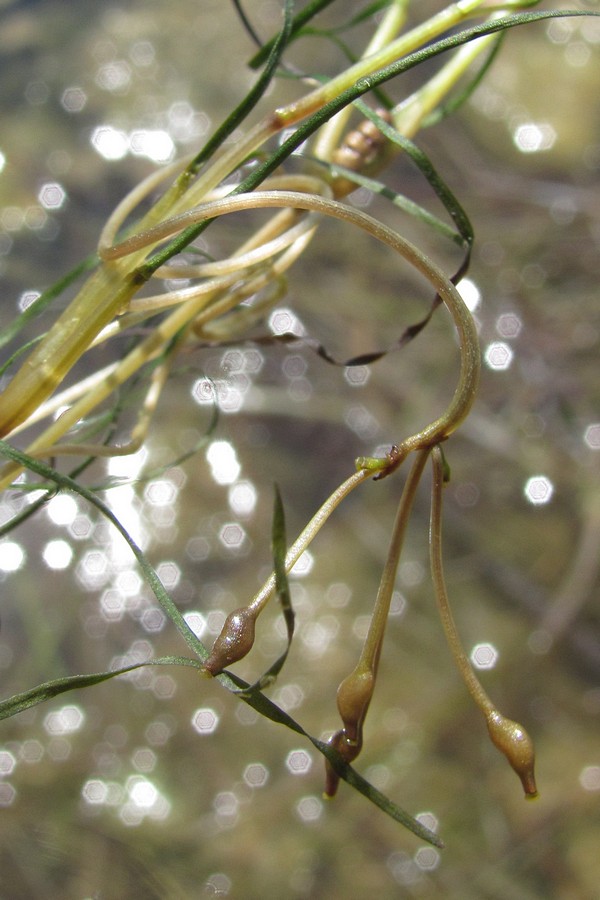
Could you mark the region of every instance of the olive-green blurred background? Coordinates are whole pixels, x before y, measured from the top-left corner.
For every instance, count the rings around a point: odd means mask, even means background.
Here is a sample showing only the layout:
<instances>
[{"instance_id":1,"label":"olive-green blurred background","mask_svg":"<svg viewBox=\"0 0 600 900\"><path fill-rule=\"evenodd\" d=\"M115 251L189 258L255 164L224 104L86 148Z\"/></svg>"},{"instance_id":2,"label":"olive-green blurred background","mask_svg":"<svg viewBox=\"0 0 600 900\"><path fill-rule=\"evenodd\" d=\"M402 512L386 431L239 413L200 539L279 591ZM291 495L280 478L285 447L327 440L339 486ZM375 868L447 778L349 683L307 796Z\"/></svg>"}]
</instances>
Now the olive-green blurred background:
<instances>
[{"instance_id":1,"label":"olive-green blurred background","mask_svg":"<svg viewBox=\"0 0 600 900\"><path fill-rule=\"evenodd\" d=\"M432 814L447 847L436 854L343 784L334 802L322 803L322 758L294 734L249 714L243 704L188 669L152 670L63 698L0 724L0 898L325 898L401 897L512 900L599 898L600 638L597 597L600 542L599 405L600 135L598 20L563 21L514 30L475 98L454 117L421 134L419 140L470 215L477 237L471 277L482 297L476 312L483 350L513 356L507 369L485 367L474 413L446 447L453 477L445 495L445 555L449 590L467 651L479 644L495 647L497 663L480 677L503 713L524 723L537 743L540 798L527 803L515 776L486 738L485 726L454 670L437 617L427 566L428 475L421 488L398 577L399 601L390 624L358 769L409 812ZM0 176L0 323L10 322L25 292L41 290L91 251L108 212L154 165L131 154L108 161L90 143L95 128L168 130L181 154L193 151L244 94L255 77L246 66L254 46L225 0L121 0L117 3L4 0L0 5L0 149L6 161ZM210 624L251 598L269 569L269 534L274 480L283 492L290 539L353 466L353 457L400 439L438 415L456 384L458 357L448 317L442 309L416 341L372 366L367 382L359 386L305 348L241 345L242 358L214 350L189 355L164 393L150 439L148 468L181 455L206 429L210 410L192 402L190 388L204 373L245 394L241 411L222 415L213 439L231 442L241 467L239 479L257 491L255 510L245 518L231 510L227 487L214 482L203 451L130 501L148 531L147 556L169 582L181 610L200 612ZM8 537L25 555L20 569L1 574L0 691L3 697L59 675L105 670L117 656L186 652L175 630L157 620L146 588L135 589L135 568L125 555L96 581L81 574L107 547L107 527L80 503L79 535L42 512ZM292 581L299 626L291 653L272 695L315 736L336 729L335 687L355 662L377 584L404 475L365 485L342 506L311 548L312 569ZM289 277L289 296L282 301L341 360L391 343L426 310L430 293L385 249L337 224L325 223ZM459 257L442 239L385 204L370 207L452 270ZM321 35L294 45L289 60L308 71L333 74L344 63L341 51ZM254 654L238 670L255 678L284 645L275 610L266 614ZM397 159L386 175L387 183L438 212L431 190L407 160ZM281 22L279 2L250 0L245 7L260 36L269 37ZM215 255L247 236L257 216L214 228ZM100 599L119 584L131 594L128 609L120 619L102 618ZM550 146L541 152L520 153L514 135L532 123ZM63 571L44 565L51 540L67 541L75 555ZM56 182L67 194L61 209L40 213L39 191ZM331 27L366 6L353 1L333 4L319 21ZM304 90L290 78L277 83L259 112ZM536 476L553 487L548 503L529 503L525 487ZM239 523L245 540L236 551L219 539L225 525ZM388 90L398 100L419 84L423 74L414 71ZM442 3L414 2L413 24L442 7ZM341 35L359 53L371 25ZM202 735L191 726L198 709L218 725ZM47 716L71 706L72 732ZM1 505L3 522L15 512L16 494ZM88 482L99 483L106 470L98 464ZM95 791L107 791L106 802L89 802Z\"/></svg>"}]
</instances>

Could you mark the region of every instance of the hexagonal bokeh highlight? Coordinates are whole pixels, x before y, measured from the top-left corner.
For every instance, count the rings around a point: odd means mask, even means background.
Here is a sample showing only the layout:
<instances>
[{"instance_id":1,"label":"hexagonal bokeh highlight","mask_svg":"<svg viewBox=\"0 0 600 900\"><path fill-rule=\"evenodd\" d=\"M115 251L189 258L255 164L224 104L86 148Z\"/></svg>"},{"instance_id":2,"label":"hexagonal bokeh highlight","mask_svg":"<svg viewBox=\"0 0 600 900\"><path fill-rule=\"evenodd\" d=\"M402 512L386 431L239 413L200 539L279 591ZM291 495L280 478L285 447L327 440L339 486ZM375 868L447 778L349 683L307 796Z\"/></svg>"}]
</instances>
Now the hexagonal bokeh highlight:
<instances>
[{"instance_id":1,"label":"hexagonal bokeh highlight","mask_svg":"<svg viewBox=\"0 0 600 900\"><path fill-rule=\"evenodd\" d=\"M212 708L199 708L194 713L191 720L192 726L196 732L203 735L212 734L217 728L219 721L219 716Z\"/></svg>"},{"instance_id":2,"label":"hexagonal bokeh highlight","mask_svg":"<svg viewBox=\"0 0 600 900\"><path fill-rule=\"evenodd\" d=\"M256 788L263 787L266 783L269 777L269 770L261 763L249 763L244 770L243 777L244 782L251 788Z\"/></svg>"},{"instance_id":3,"label":"hexagonal bokeh highlight","mask_svg":"<svg viewBox=\"0 0 600 900\"><path fill-rule=\"evenodd\" d=\"M496 330L501 337L508 339L515 339L519 334L522 328L522 322L518 315L514 313L505 313L500 315L496 321Z\"/></svg>"},{"instance_id":4,"label":"hexagonal bokeh highlight","mask_svg":"<svg viewBox=\"0 0 600 900\"><path fill-rule=\"evenodd\" d=\"M600 450L600 423L592 423L585 428L584 437L584 441L589 448L593 450Z\"/></svg>"},{"instance_id":5,"label":"hexagonal bokeh highlight","mask_svg":"<svg viewBox=\"0 0 600 900\"><path fill-rule=\"evenodd\" d=\"M367 384L371 374L371 369L367 366L364 365L358 366L347 367L344 371L344 377L347 383L354 387L361 387Z\"/></svg>"},{"instance_id":6,"label":"hexagonal bokeh highlight","mask_svg":"<svg viewBox=\"0 0 600 900\"><path fill-rule=\"evenodd\" d=\"M528 479L524 487L524 495L529 502L534 505L542 505L548 503L553 495L554 489L553 485L549 478L543 475L537 475Z\"/></svg>"},{"instance_id":7,"label":"hexagonal bokeh highlight","mask_svg":"<svg viewBox=\"0 0 600 900\"><path fill-rule=\"evenodd\" d=\"M305 822L313 822L319 819L323 811L323 804L320 798L313 795L301 798L296 805L296 811L300 819Z\"/></svg>"},{"instance_id":8,"label":"hexagonal bokeh highlight","mask_svg":"<svg viewBox=\"0 0 600 900\"><path fill-rule=\"evenodd\" d=\"M16 765L16 760L13 754L7 750L0 750L0 776L4 778L11 775Z\"/></svg>"},{"instance_id":9,"label":"hexagonal bokeh highlight","mask_svg":"<svg viewBox=\"0 0 600 900\"><path fill-rule=\"evenodd\" d=\"M57 736L69 734L76 732L83 726L85 718L83 710L77 706L73 705L66 705L59 709L54 710L47 714L44 719L44 727L47 733L51 735Z\"/></svg>"},{"instance_id":10,"label":"hexagonal bokeh highlight","mask_svg":"<svg viewBox=\"0 0 600 900\"><path fill-rule=\"evenodd\" d=\"M470 656L471 661L475 668L482 670L494 668L498 659L499 654L495 647L491 644L487 643L477 643L472 649Z\"/></svg>"},{"instance_id":11,"label":"hexagonal bokeh highlight","mask_svg":"<svg viewBox=\"0 0 600 900\"><path fill-rule=\"evenodd\" d=\"M484 353L484 359L487 367L495 371L502 371L508 369L512 363L513 355L513 351L509 345L501 341L489 343Z\"/></svg>"},{"instance_id":12,"label":"hexagonal bokeh highlight","mask_svg":"<svg viewBox=\"0 0 600 900\"><path fill-rule=\"evenodd\" d=\"M233 550L240 550L243 546L246 540L246 533L242 526L236 522L223 524L219 534L219 538L222 544L227 548Z\"/></svg>"},{"instance_id":13,"label":"hexagonal bokeh highlight","mask_svg":"<svg viewBox=\"0 0 600 900\"><path fill-rule=\"evenodd\" d=\"M43 185L38 194L38 200L43 208L49 210L56 210L61 208L66 201L66 193L63 187L58 182L50 182Z\"/></svg>"},{"instance_id":14,"label":"hexagonal bokeh highlight","mask_svg":"<svg viewBox=\"0 0 600 900\"><path fill-rule=\"evenodd\" d=\"M417 850L414 857L414 861L421 870L426 871L432 871L437 868L440 862L440 854L434 847L423 847Z\"/></svg>"},{"instance_id":15,"label":"hexagonal bokeh highlight","mask_svg":"<svg viewBox=\"0 0 600 900\"><path fill-rule=\"evenodd\" d=\"M69 87L64 90L61 99L61 104L66 111L70 113L78 113L84 108L87 102L87 96L84 90L78 87L74 86L73 87Z\"/></svg>"},{"instance_id":16,"label":"hexagonal bokeh highlight","mask_svg":"<svg viewBox=\"0 0 600 900\"><path fill-rule=\"evenodd\" d=\"M304 775L312 768L312 756L305 749L298 749L296 750L290 751L286 759L286 766L290 773L296 775Z\"/></svg>"},{"instance_id":17,"label":"hexagonal bokeh highlight","mask_svg":"<svg viewBox=\"0 0 600 900\"><path fill-rule=\"evenodd\" d=\"M267 323L273 334L279 335L289 333L302 337L305 333L305 329L301 322L293 311L287 308L280 308L272 312Z\"/></svg>"}]
</instances>

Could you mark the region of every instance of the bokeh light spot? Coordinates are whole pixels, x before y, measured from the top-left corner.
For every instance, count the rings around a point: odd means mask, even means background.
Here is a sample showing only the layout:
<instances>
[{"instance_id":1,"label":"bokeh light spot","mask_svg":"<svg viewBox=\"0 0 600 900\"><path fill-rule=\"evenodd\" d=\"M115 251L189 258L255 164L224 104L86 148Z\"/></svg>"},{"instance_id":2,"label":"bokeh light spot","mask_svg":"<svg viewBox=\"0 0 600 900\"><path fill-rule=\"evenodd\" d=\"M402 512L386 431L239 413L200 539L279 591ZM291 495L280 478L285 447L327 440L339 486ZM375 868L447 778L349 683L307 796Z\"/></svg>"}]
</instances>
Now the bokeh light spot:
<instances>
[{"instance_id":1,"label":"bokeh light spot","mask_svg":"<svg viewBox=\"0 0 600 900\"><path fill-rule=\"evenodd\" d=\"M487 366L491 369L497 371L503 371L510 367L513 357L513 352L510 346L504 342L499 341L490 343L485 350L484 355L484 359Z\"/></svg>"},{"instance_id":2,"label":"bokeh light spot","mask_svg":"<svg viewBox=\"0 0 600 900\"><path fill-rule=\"evenodd\" d=\"M36 739L28 739L23 742L19 752L20 759L29 764L36 764L42 760L44 753L44 748L40 741Z\"/></svg>"},{"instance_id":3,"label":"bokeh light spot","mask_svg":"<svg viewBox=\"0 0 600 900\"><path fill-rule=\"evenodd\" d=\"M141 618L141 624L145 631L152 633L158 632L162 630L166 623L166 617L162 610L156 607L154 607L144 611Z\"/></svg>"},{"instance_id":4,"label":"bokeh light spot","mask_svg":"<svg viewBox=\"0 0 600 900\"><path fill-rule=\"evenodd\" d=\"M522 323L520 318L514 313L507 313L500 315L496 321L496 330L501 337L508 339L515 339L519 334L522 328Z\"/></svg>"},{"instance_id":5,"label":"bokeh light spot","mask_svg":"<svg viewBox=\"0 0 600 900\"><path fill-rule=\"evenodd\" d=\"M183 616L184 620L196 637L201 637L206 628L206 620L203 614L197 611L187 611Z\"/></svg>"},{"instance_id":6,"label":"bokeh light spot","mask_svg":"<svg viewBox=\"0 0 600 900\"><path fill-rule=\"evenodd\" d=\"M82 788L82 796L86 803L93 805L101 805L105 804L108 797L108 787L107 783L99 779L91 779L86 781Z\"/></svg>"},{"instance_id":7,"label":"bokeh light spot","mask_svg":"<svg viewBox=\"0 0 600 900\"><path fill-rule=\"evenodd\" d=\"M600 766L596 765L594 766L587 766L582 769L579 776L579 781L583 789L591 792L600 791Z\"/></svg>"},{"instance_id":8,"label":"bokeh light spot","mask_svg":"<svg viewBox=\"0 0 600 900\"><path fill-rule=\"evenodd\" d=\"M475 668L482 670L494 668L497 662L499 654L495 647L491 644L487 643L477 643L472 649L470 656L471 661Z\"/></svg>"},{"instance_id":9,"label":"bokeh light spot","mask_svg":"<svg viewBox=\"0 0 600 900\"><path fill-rule=\"evenodd\" d=\"M236 483L229 489L228 498L229 505L233 512L238 515L245 516L251 515L255 508L257 501L257 493L256 489L252 483L248 481L241 481Z\"/></svg>"},{"instance_id":10,"label":"bokeh light spot","mask_svg":"<svg viewBox=\"0 0 600 900\"><path fill-rule=\"evenodd\" d=\"M127 154L129 147L129 142L128 137L123 131L116 129L109 125L103 125L94 129L91 138L91 143L96 152L105 159L110 160L118 160L123 158Z\"/></svg>"},{"instance_id":11,"label":"bokeh light spot","mask_svg":"<svg viewBox=\"0 0 600 900\"><path fill-rule=\"evenodd\" d=\"M223 873L215 873L210 875L204 886L204 893L208 896L225 896L229 894L232 884L231 879Z\"/></svg>"},{"instance_id":12,"label":"bokeh light spot","mask_svg":"<svg viewBox=\"0 0 600 900\"><path fill-rule=\"evenodd\" d=\"M299 800L296 806L296 812L301 820L307 822L313 822L319 819L323 811L323 804L320 798L313 795L303 797Z\"/></svg>"},{"instance_id":13,"label":"bokeh light spot","mask_svg":"<svg viewBox=\"0 0 600 900\"><path fill-rule=\"evenodd\" d=\"M417 850L414 857L415 862L420 869L426 871L432 871L437 868L440 862L440 853L433 847L423 847Z\"/></svg>"},{"instance_id":14,"label":"bokeh light spot","mask_svg":"<svg viewBox=\"0 0 600 900\"><path fill-rule=\"evenodd\" d=\"M0 777L6 777L11 775L16 765L16 760L14 756L10 751L4 750L0 750Z\"/></svg>"},{"instance_id":15,"label":"bokeh light spot","mask_svg":"<svg viewBox=\"0 0 600 900\"><path fill-rule=\"evenodd\" d=\"M548 123L536 123L530 122L518 126L513 133L513 141L518 150L523 153L531 153L547 151L551 149L555 142L557 136L554 127Z\"/></svg>"},{"instance_id":16,"label":"bokeh light spot","mask_svg":"<svg viewBox=\"0 0 600 900\"><path fill-rule=\"evenodd\" d=\"M87 100L87 96L84 90L74 86L64 89L61 99L61 104L66 111L72 113L77 113L82 111L86 104Z\"/></svg>"},{"instance_id":17,"label":"bokeh light spot","mask_svg":"<svg viewBox=\"0 0 600 900\"><path fill-rule=\"evenodd\" d=\"M192 727L200 734L206 735L214 732L218 725L219 717L213 709L209 708L198 708L192 716Z\"/></svg>"},{"instance_id":18,"label":"bokeh light spot","mask_svg":"<svg viewBox=\"0 0 600 900\"><path fill-rule=\"evenodd\" d=\"M297 577L303 577L309 574L313 567L314 563L314 559L310 551L305 550L301 555L290 571L290 575Z\"/></svg>"},{"instance_id":19,"label":"bokeh light spot","mask_svg":"<svg viewBox=\"0 0 600 900\"><path fill-rule=\"evenodd\" d=\"M600 449L600 423L592 423L586 427L584 434L584 440L589 449L596 450Z\"/></svg>"},{"instance_id":20,"label":"bokeh light spot","mask_svg":"<svg viewBox=\"0 0 600 900\"><path fill-rule=\"evenodd\" d=\"M177 487L168 479L161 479L149 482L146 487L144 493L145 500L152 506L163 507L168 507L175 503L178 493Z\"/></svg>"},{"instance_id":21,"label":"bokeh light spot","mask_svg":"<svg viewBox=\"0 0 600 900\"><path fill-rule=\"evenodd\" d=\"M249 763L244 770L243 777L244 782L251 788L259 788L265 785L269 777L269 770L261 763Z\"/></svg>"},{"instance_id":22,"label":"bokeh light spot","mask_svg":"<svg viewBox=\"0 0 600 900\"><path fill-rule=\"evenodd\" d=\"M459 282L456 287L464 302L468 309L473 312L480 306L481 300L481 293L477 285L470 278L462 278Z\"/></svg>"},{"instance_id":23,"label":"bokeh light spot","mask_svg":"<svg viewBox=\"0 0 600 900\"><path fill-rule=\"evenodd\" d=\"M369 366L352 366L350 367L346 367L344 371L344 377L348 384L354 387L362 387L368 383L371 373Z\"/></svg>"},{"instance_id":24,"label":"bokeh light spot","mask_svg":"<svg viewBox=\"0 0 600 900\"><path fill-rule=\"evenodd\" d=\"M6 573L18 571L24 564L26 557L24 549L16 541L5 540L0 543L0 571Z\"/></svg>"},{"instance_id":25,"label":"bokeh light spot","mask_svg":"<svg viewBox=\"0 0 600 900\"><path fill-rule=\"evenodd\" d=\"M101 89L112 92L121 93L125 92L129 87L131 79L131 70L127 62L123 60L115 60L104 65L99 68L95 78L96 83Z\"/></svg>"},{"instance_id":26,"label":"bokeh light spot","mask_svg":"<svg viewBox=\"0 0 600 900\"><path fill-rule=\"evenodd\" d=\"M85 719L84 713L78 706L72 705L66 705L47 714L44 719L44 727L48 734L53 735L63 735L73 733L77 731L83 726Z\"/></svg>"},{"instance_id":27,"label":"bokeh light spot","mask_svg":"<svg viewBox=\"0 0 600 900\"><path fill-rule=\"evenodd\" d=\"M304 775L312 768L312 758L308 752L303 749L290 751L286 759L286 766L291 773L295 775Z\"/></svg>"},{"instance_id":28,"label":"bokeh light spot","mask_svg":"<svg viewBox=\"0 0 600 900\"><path fill-rule=\"evenodd\" d=\"M7 807L11 806L16 798L16 790L10 783L0 783L0 807Z\"/></svg>"},{"instance_id":29,"label":"bokeh light spot","mask_svg":"<svg viewBox=\"0 0 600 900\"><path fill-rule=\"evenodd\" d=\"M268 324L273 334L278 335L289 333L299 336L305 335L305 328L299 319L292 310L285 308L280 308L272 312L268 320Z\"/></svg>"},{"instance_id":30,"label":"bokeh light spot","mask_svg":"<svg viewBox=\"0 0 600 900\"><path fill-rule=\"evenodd\" d=\"M58 494L51 499L45 508L46 514L55 525L67 526L72 524L78 513L78 507L75 498L70 495L64 494Z\"/></svg>"},{"instance_id":31,"label":"bokeh light spot","mask_svg":"<svg viewBox=\"0 0 600 900\"><path fill-rule=\"evenodd\" d=\"M211 469L212 478L219 484L224 485L232 484L237 480L241 470L234 447L227 441L219 440L211 443L207 450L206 457Z\"/></svg>"},{"instance_id":32,"label":"bokeh light spot","mask_svg":"<svg viewBox=\"0 0 600 900\"><path fill-rule=\"evenodd\" d=\"M53 210L60 209L64 204L66 200L66 193L63 187L59 184L55 182L51 182L43 185L38 194L38 200L44 209Z\"/></svg>"},{"instance_id":33,"label":"bokeh light spot","mask_svg":"<svg viewBox=\"0 0 600 900\"><path fill-rule=\"evenodd\" d=\"M227 523L220 529L219 538L224 546L231 549L240 549L246 540L246 534L240 523Z\"/></svg>"},{"instance_id":34,"label":"bokeh light spot","mask_svg":"<svg viewBox=\"0 0 600 900\"><path fill-rule=\"evenodd\" d=\"M43 550L42 554L44 561L49 568L56 570L66 569L69 565L73 556L73 549L66 541L58 539L47 542Z\"/></svg>"},{"instance_id":35,"label":"bokeh light spot","mask_svg":"<svg viewBox=\"0 0 600 900\"><path fill-rule=\"evenodd\" d=\"M537 475L528 479L524 487L524 493L527 500L534 505L542 505L548 503L553 495L554 489L552 482L545 475Z\"/></svg>"},{"instance_id":36,"label":"bokeh light spot","mask_svg":"<svg viewBox=\"0 0 600 900\"><path fill-rule=\"evenodd\" d=\"M165 561L158 564L156 572L165 589L169 590L175 588L179 582L181 577L181 571L177 563L170 561Z\"/></svg>"},{"instance_id":37,"label":"bokeh light spot","mask_svg":"<svg viewBox=\"0 0 600 900\"><path fill-rule=\"evenodd\" d=\"M168 162L175 156L175 146L171 137L167 132L161 129L145 129L132 131L129 140L131 155L144 157L158 164L163 164Z\"/></svg>"}]
</instances>

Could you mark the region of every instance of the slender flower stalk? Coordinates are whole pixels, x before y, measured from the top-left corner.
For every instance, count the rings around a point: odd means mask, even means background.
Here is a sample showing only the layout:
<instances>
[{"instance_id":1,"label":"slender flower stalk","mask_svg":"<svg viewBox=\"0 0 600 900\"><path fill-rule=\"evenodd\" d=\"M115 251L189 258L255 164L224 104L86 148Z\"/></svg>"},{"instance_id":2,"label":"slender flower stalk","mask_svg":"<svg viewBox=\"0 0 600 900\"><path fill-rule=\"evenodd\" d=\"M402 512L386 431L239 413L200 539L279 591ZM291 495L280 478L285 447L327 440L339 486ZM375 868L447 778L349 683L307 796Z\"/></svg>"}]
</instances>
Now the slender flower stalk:
<instances>
[{"instance_id":1,"label":"slender flower stalk","mask_svg":"<svg viewBox=\"0 0 600 900\"><path fill-rule=\"evenodd\" d=\"M237 610L228 616L219 635L216 639L209 657L203 666L209 674L216 675L225 667L245 657L253 645L256 620L276 591L276 576L273 572L259 591L247 606ZM293 567L340 503L359 485L371 477L371 473L364 469L355 472L340 485L326 500L304 528L299 536L286 553L284 564L285 572L289 573Z\"/></svg>"},{"instance_id":2,"label":"slender flower stalk","mask_svg":"<svg viewBox=\"0 0 600 900\"><path fill-rule=\"evenodd\" d=\"M499 713L477 678L463 648L450 607L443 570L441 532L442 498L444 483L444 465L441 449L437 447L432 451L433 476L430 531L430 557L432 576L439 612L446 638L456 665L472 698L484 716L492 742L507 758L511 766L520 778L526 797L533 798L537 796L534 768L535 753L532 740L522 726Z\"/></svg>"},{"instance_id":3,"label":"slender flower stalk","mask_svg":"<svg viewBox=\"0 0 600 900\"><path fill-rule=\"evenodd\" d=\"M333 735L330 742L346 762L352 762L358 755L363 745L363 726L375 687L378 667L395 581L397 569L417 489L430 451L424 448L416 455L402 494L392 532L388 554L381 578L367 635L356 667L339 685L337 693L337 706L344 727ZM332 797L337 791L339 775L327 760L325 796Z\"/></svg>"}]
</instances>

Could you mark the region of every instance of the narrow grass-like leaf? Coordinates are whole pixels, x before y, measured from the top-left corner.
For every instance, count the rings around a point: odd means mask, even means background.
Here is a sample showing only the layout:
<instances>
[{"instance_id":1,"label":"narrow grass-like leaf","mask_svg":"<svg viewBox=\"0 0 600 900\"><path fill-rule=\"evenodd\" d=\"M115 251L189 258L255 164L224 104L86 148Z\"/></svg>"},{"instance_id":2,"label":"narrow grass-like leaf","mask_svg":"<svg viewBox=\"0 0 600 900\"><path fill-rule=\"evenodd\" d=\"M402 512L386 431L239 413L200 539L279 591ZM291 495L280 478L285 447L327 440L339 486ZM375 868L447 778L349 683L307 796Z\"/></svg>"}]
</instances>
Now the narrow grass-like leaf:
<instances>
[{"instance_id":1,"label":"narrow grass-like leaf","mask_svg":"<svg viewBox=\"0 0 600 900\"><path fill-rule=\"evenodd\" d=\"M287 634L287 643L284 651L249 690L251 691L260 690L273 683L281 671L289 653L294 634L295 620L295 614L292 606L289 583L285 566L287 547L284 510L279 488L275 484L274 506L272 528L272 542L273 562L275 578L275 590L279 600L284 618Z\"/></svg>"},{"instance_id":2,"label":"narrow grass-like leaf","mask_svg":"<svg viewBox=\"0 0 600 900\"><path fill-rule=\"evenodd\" d=\"M475 74L462 89L458 91L425 118L422 123L423 128L431 127L455 112L470 98L488 72L500 49L506 33L500 34L494 42L483 63L478 69Z\"/></svg>"},{"instance_id":3,"label":"narrow grass-like leaf","mask_svg":"<svg viewBox=\"0 0 600 900\"><path fill-rule=\"evenodd\" d=\"M92 686L146 666L167 665L177 665L201 669L201 662L186 657L168 656L132 664L105 672L83 675L67 676L43 683L27 691L12 696L0 701L0 720L11 717L34 706L52 699L62 693Z\"/></svg>"},{"instance_id":4,"label":"narrow grass-like leaf","mask_svg":"<svg viewBox=\"0 0 600 900\"><path fill-rule=\"evenodd\" d=\"M340 777L394 820L401 824L418 837L440 848L444 846L440 838L375 788L348 764L342 760L339 754L328 744L316 738L303 729L291 716L258 691L252 691L246 682L229 672L218 674L217 679L227 688L236 692L240 698L264 717L291 730L307 739L331 764Z\"/></svg>"},{"instance_id":5,"label":"narrow grass-like leaf","mask_svg":"<svg viewBox=\"0 0 600 900\"><path fill-rule=\"evenodd\" d=\"M91 686L143 665L160 664L177 664L201 668L201 664L208 656L208 651L189 627L168 595L151 565L146 560L144 555L112 512L94 493L46 465L14 449L4 441L0 441L0 455L29 469L62 489L73 491L95 506L123 536L137 560L147 581L163 610L176 626L200 662L183 657L167 657L165 661L140 663L111 672L67 677L43 684L30 690L7 699L0 704L0 718L6 718L68 690ZM328 760L342 778L387 814L418 836L440 847L440 839L371 785L347 765L331 747L308 733L292 718L257 689L231 673L225 672L215 677L225 688L237 695L260 714L307 738ZM279 526L277 542L281 540Z\"/></svg>"},{"instance_id":6,"label":"narrow grass-like leaf","mask_svg":"<svg viewBox=\"0 0 600 900\"><path fill-rule=\"evenodd\" d=\"M264 46L264 42L260 38L254 29L251 22L244 9L240 0L232 0L235 9L244 28L250 37L260 49Z\"/></svg>"},{"instance_id":7,"label":"narrow grass-like leaf","mask_svg":"<svg viewBox=\"0 0 600 900\"><path fill-rule=\"evenodd\" d=\"M241 102L223 122L188 166L186 171L192 175L202 166L245 119L263 96L271 81L280 62L284 50L289 40L293 25L292 18L293 0L286 0L283 12L283 25L266 56L267 63L256 83Z\"/></svg>"},{"instance_id":8,"label":"narrow grass-like leaf","mask_svg":"<svg viewBox=\"0 0 600 900\"><path fill-rule=\"evenodd\" d=\"M402 194L391 189L384 182L364 175L357 171L352 170L338 164L329 163L307 155L312 164L320 166L328 170L332 177L340 175L359 186L381 196L403 211L431 227L441 235L464 248L464 240L457 230L423 207Z\"/></svg>"},{"instance_id":9,"label":"narrow grass-like leaf","mask_svg":"<svg viewBox=\"0 0 600 900\"><path fill-rule=\"evenodd\" d=\"M291 717L258 691L252 691L249 685L235 676L224 674L217 677L226 689L235 694L263 716L290 729L309 740L321 754L325 756L343 779L378 807L417 836L439 847L443 846L440 838L382 794L341 759L331 747L308 733ZM67 676L43 683L31 689L0 701L0 720L9 718L64 693L93 686L144 667L173 665L202 669L202 662L187 657L167 656L135 663L109 671L84 675Z\"/></svg>"},{"instance_id":10,"label":"narrow grass-like leaf","mask_svg":"<svg viewBox=\"0 0 600 900\"><path fill-rule=\"evenodd\" d=\"M332 4L336 0L312 0L292 19L289 35L290 42L297 37L298 33L308 21L328 6ZM261 46L261 48L249 62L250 68L257 69L265 61L276 45L279 36L277 36Z\"/></svg>"},{"instance_id":11,"label":"narrow grass-like leaf","mask_svg":"<svg viewBox=\"0 0 600 900\"><path fill-rule=\"evenodd\" d=\"M0 367L0 378L4 375L21 356L29 352L35 344L39 343L46 335L46 333L42 333L18 348ZM4 332L0 337L0 346L2 346L2 339L4 336ZM20 316L12 323L19 321L21 317Z\"/></svg>"},{"instance_id":12,"label":"narrow grass-like leaf","mask_svg":"<svg viewBox=\"0 0 600 900\"><path fill-rule=\"evenodd\" d=\"M600 16L600 13L570 10L523 13L480 24L434 42L426 47L408 55L372 74L360 79L305 120L272 154L266 161L254 169L230 194L234 195L254 190L327 121L344 107L388 81L430 59L485 35L497 33L516 26L554 18L588 16ZM138 270L139 277L145 281L158 268L184 249L209 227L212 220L206 220L184 230L173 240L149 258ZM461 268L458 277L464 272Z\"/></svg>"},{"instance_id":13,"label":"narrow grass-like leaf","mask_svg":"<svg viewBox=\"0 0 600 900\"><path fill-rule=\"evenodd\" d=\"M379 128L385 137L405 152L421 172L445 208L456 227L458 232L468 249L472 246L474 238L473 228L466 212L454 194L439 174L427 154L412 141L401 134L391 125L359 99L355 104L359 110Z\"/></svg>"},{"instance_id":14,"label":"narrow grass-like leaf","mask_svg":"<svg viewBox=\"0 0 600 900\"><path fill-rule=\"evenodd\" d=\"M95 253L83 260L68 273L39 295L26 309L13 319L9 325L0 332L0 348L12 341L16 336L28 323L39 315L77 279L98 264L98 259Z\"/></svg>"},{"instance_id":15,"label":"narrow grass-like leaf","mask_svg":"<svg viewBox=\"0 0 600 900\"><path fill-rule=\"evenodd\" d=\"M166 591L154 569L150 564L141 550L115 515L94 492L84 487L68 476L62 474L45 464L17 450L4 441L0 439L0 455L36 473L49 482L53 482L59 488L76 493L99 510L104 517L108 519L122 536L130 548L142 571L145 579L166 615L170 618L192 651L203 661L208 657L208 651L189 626Z\"/></svg>"}]
</instances>

